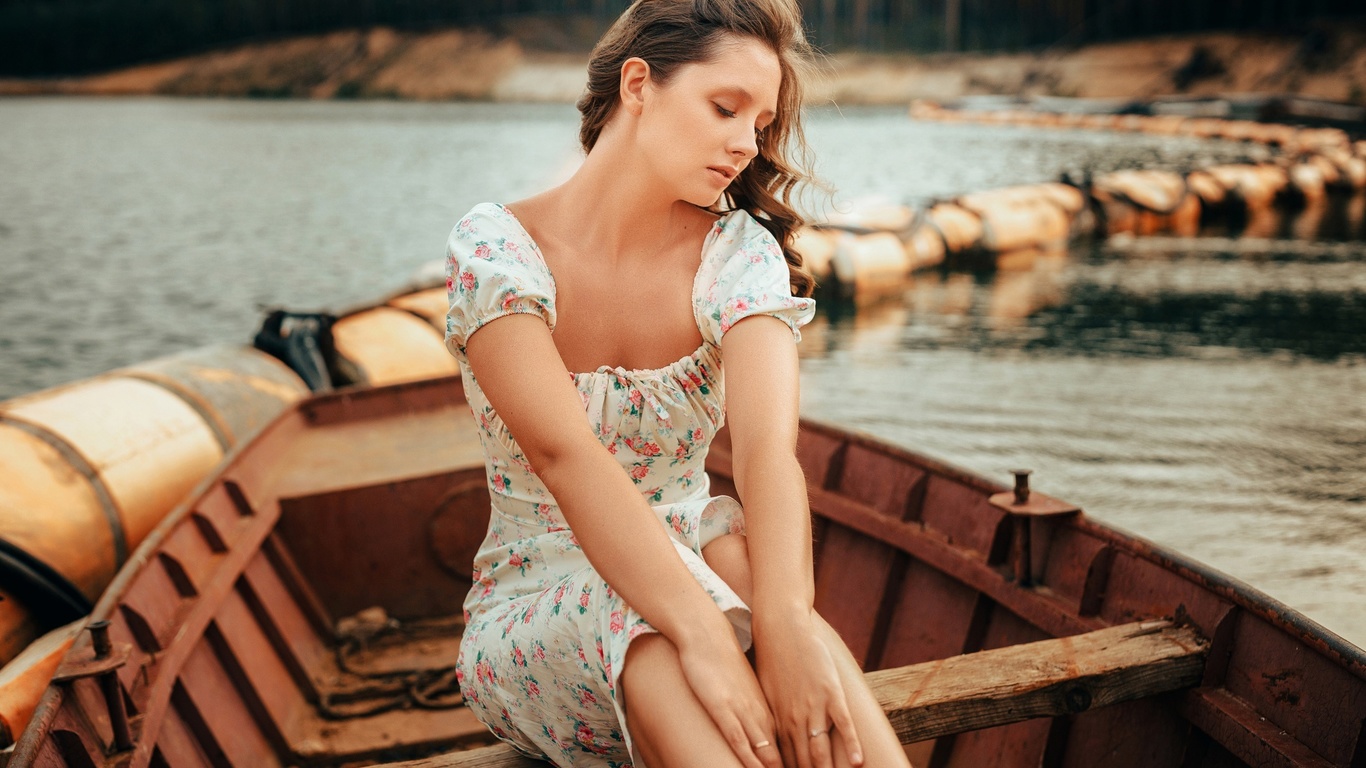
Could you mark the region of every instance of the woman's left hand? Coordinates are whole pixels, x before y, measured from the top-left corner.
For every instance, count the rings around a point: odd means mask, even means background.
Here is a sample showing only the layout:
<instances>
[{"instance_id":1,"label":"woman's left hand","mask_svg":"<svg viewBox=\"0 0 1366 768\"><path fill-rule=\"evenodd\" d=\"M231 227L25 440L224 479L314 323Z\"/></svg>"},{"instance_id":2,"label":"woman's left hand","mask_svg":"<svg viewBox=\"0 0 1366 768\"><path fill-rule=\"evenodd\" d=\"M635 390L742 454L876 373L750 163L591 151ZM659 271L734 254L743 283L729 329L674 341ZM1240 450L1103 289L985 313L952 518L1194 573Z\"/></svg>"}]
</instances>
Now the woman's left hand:
<instances>
[{"instance_id":1,"label":"woman's left hand","mask_svg":"<svg viewBox=\"0 0 1366 768\"><path fill-rule=\"evenodd\" d=\"M834 660L818 633L811 615L788 615L777 618L755 618L754 635L757 676L775 720L779 745L786 765L798 768L833 768L831 730L839 731L850 764L862 766L862 751Z\"/></svg>"}]
</instances>

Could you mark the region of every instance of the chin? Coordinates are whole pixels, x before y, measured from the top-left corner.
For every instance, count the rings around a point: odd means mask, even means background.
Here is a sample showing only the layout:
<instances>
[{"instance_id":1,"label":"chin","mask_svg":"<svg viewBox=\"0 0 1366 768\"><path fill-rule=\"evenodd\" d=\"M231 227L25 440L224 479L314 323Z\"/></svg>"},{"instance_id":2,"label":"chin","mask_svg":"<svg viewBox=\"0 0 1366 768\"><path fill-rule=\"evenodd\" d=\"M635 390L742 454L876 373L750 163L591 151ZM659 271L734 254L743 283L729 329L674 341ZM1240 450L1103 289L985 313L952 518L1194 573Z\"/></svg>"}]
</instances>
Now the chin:
<instances>
[{"instance_id":1,"label":"chin","mask_svg":"<svg viewBox=\"0 0 1366 768\"><path fill-rule=\"evenodd\" d=\"M681 198L683 201L702 208L711 208L721 202L724 194L724 190L717 191L713 188L703 190L690 193L685 193Z\"/></svg>"}]
</instances>

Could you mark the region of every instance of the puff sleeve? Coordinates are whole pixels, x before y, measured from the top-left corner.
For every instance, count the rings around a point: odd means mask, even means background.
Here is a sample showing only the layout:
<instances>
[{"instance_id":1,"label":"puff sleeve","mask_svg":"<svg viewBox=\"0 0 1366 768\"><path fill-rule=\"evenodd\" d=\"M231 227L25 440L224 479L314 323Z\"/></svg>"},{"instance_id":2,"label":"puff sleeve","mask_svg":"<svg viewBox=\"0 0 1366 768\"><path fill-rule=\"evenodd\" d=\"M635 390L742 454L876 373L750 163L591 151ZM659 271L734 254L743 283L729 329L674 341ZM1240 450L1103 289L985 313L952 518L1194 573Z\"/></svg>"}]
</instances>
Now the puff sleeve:
<instances>
[{"instance_id":1,"label":"puff sleeve","mask_svg":"<svg viewBox=\"0 0 1366 768\"><path fill-rule=\"evenodd\" d=\"M776 317L788 325L797 341L801 339L800 328L813 318L815 310L815 300L791 296L789 269L779 244L770 232L744 211L737 211L717 221L713 244L714 251L707 252L702 271L703 289L698 295L694 309L705 340L718 346L727 331L742 319L760 314Z\"/></svg>"},{"instance_id":2,"label":"puff sleeve","mask_svg":"<svg viewBox=\"0 0 1366 768\"><path fill-rule=\"evenodd\" d=\"M467 339L477 330L490 321L509 314L536 314L554 329L553 280L532 243L500 207L482 203L457 223L448 239L445 269L449 308L446 317L445 343L448 350L463 363Z\"/></svg>"}]
</instances>

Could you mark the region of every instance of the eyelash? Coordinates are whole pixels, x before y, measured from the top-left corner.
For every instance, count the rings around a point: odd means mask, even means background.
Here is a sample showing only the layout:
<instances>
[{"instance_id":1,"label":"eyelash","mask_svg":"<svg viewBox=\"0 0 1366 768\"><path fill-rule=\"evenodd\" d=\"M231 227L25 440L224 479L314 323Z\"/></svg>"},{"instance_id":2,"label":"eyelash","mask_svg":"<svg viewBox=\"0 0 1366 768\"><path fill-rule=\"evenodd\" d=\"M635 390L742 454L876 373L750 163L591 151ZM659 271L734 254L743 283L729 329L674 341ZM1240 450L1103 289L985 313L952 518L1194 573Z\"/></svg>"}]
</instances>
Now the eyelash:
<instances>
[{"instance_id":1,"label":"eyelash","mask_svg":"<svg viewBox=\"0 0 1366 768\"><path fill-rule=\"evenodd\" d=\"M713 104L718 113L727 118L733 118L737 116L737 113L726 109L717 104ZM756 136L762 136L764 130L760 128L755 128L754 133L755 131Z\"/></svg>"}]
</instances>

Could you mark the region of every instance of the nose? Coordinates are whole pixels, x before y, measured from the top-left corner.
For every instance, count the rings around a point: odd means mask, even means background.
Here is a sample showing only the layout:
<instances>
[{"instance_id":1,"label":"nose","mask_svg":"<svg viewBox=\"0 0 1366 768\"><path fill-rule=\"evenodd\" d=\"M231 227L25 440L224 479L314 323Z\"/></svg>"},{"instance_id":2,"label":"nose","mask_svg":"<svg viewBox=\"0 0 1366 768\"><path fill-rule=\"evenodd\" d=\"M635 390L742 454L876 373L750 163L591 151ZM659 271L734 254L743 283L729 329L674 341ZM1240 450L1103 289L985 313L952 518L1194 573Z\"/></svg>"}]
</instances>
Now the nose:
<instances>
[{"instance_id":1,"label":"nose","mask_svg":"<svg viewBox=\"0 0 1366 768\"><path fill-rule=\"evenodd\" d=\"M758 155L757 135L753 130L742 124L734 133L730 139L728 148L732 155L743 158L746 162Z\"/></svg>"}]
</instances>

